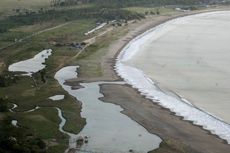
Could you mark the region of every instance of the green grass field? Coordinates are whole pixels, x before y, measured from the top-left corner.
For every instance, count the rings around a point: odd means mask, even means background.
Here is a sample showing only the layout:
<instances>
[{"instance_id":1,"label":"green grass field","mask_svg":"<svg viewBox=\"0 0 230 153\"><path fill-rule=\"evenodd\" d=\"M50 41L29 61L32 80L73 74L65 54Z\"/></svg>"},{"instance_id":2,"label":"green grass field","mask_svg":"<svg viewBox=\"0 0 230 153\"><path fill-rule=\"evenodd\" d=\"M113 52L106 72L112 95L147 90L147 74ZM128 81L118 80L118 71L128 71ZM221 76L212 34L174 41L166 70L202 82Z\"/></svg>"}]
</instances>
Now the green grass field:
<instances>
[{"instance_id":1,"label":"green grass field","mask_svg":"<svg viewBox=\"0 0 230 153\"><path fill-rule=\"evenodd\" d=\"M0 3L0 15L3 15L14 14L14 9L27 9L31 10L35 9L35 10L45 7L49 7L50 5L50 1L52 0L1 0Z\"/></svg>"},{"instance_id":2,"label":"green grass field","mask_svg":"<svg viewBox=\"0 0 230 153\"><path fill-rule=\"evenodd\" d=\"M68 144L68 137L57 130L60 120L57 115L57 110L53 107L58 107L62 110L63 115L67 120L63 130L78 134L86 123L85 119L81 118L81 104L75 99L65 92L54 78L55 73L64 66L69 65L80 65L79 76L87 78L102 76L101 60L107 51L109 44L128 32L128 28L124 26L115 28L103 36L97 39L96 43L85 49L78 57L74 58L80 50L69 46L54 46L51 42L56 42L64 44L76 42L80 42L94 36L85 36L84 33L96 26L96 19L86 19L82 20L76 20L67 22L55 20L38 23L31 25L16 26L1 34L0 37L0 48L12 43L26 36L66 23L64 26L44 32L24 41L17 43L13 46L6 49L0 52L0 63L5 62L5 67L1 67L0 72L7 69L10 64L33 57L35 55L44 49L53 49L52 55L46 62L46 72L47 82L43 84L38 74L36 78L38 86L36 88L33 81L30 77L19 77L16 83L4 88L0 88L0 97L8 97L11 103L17 104L18 106L16 113L8 112L7 114L18 120L19 125L28 129L41 138L48 144L48 153L60 153L64 151ZM49 7L49 0L2 0L0 3L0 16L2 11L6 14L12 12L12 9L18 8L37 9L44 7ZM156 8L149 8L133 7L125 9L135 12L142 13L146 11L156 10ZM48 99L48 98L57 94L61 94L65 95L65 99L57 102ZM43 107L42 108L30 113L23 113L23 112L34 108L37 106ZM80 6L72 6L74 7L62 8L57 8L60 9L78 8ZM0 118L4 117L4 115L0 113ZM166 12L170 12L172 10L163 10ZM86 8L90 6L82 6ZM164 12L161 8L160 11Z\"/></svg>"},{"instance_id":3,"label":"green grass field","mask_svg":"<svg viewBox=\"0 0 230 153\"><path fill-rule=\"evenodd\" d=\"M17 113L16 119L18 120L18 125L21 125L27 128L31 129L31 132L36 133L38 137L44 140L46 140L47 143L51 143L53 141L55 142L55 146L54 144L51 148L50 146L49 152L54 152L51 150L55 150L57 147L60 151L58 152L64 152L64 151L66 148L67 147L66 142L68 142L68 136L65 135L60 132L59 132L57 123L61 122L57 115L57 110L53 108L42 108L30 113L25 113L23 114Z\"/></svg>"},{"instance_id":4,"label":"green grass field","mask_svg":"<svg viewBox=\"0 0 230 153\"><path fill-rule=\"evenodd\" d=\"M176 13L176 12L173 8L159 7L128 7L123 9L133 12L142 13L140 14L145 14L147 12L152 12L157 13L155 12L159 11L160 15L166 15L174 13Z\"/></svg>"},{"instance_id":5,"label":"green grass field","mask_svg":"<svg viewBox=\"0 0 230 153\"><path fill-rule=\"evenodd\" d=\"M47 83L42 83L37 77L38 88L35 87L33 81L30 77L20 77L16 84L12 84L11 86L0 88L0 97L8 97L12 103L16 103L19 107L15 110L19 113L8 113L11 117L18 119L20 125L31 130L38 136L46 141L51 143L48 152L55 153L63 152L67 145L68 137L58 131L58 125L60 121L57 115L57 110L52 107L58 107L63 110L63 115L67 120L66 124L64 127L65 130L73 133L78 133L85 126L85 119L82 119L80 115L81 109L81 104L63 90L54 78L56 71L67 64L71 64L69 60L79 51L68 46L56 47L50 44L49 41L72 42L80 42L87 38L84 34L86 32L95 26L95 20L77 20L63 27L45 32L30 39L20 43L1 52L0 53L0 60L5 62L6 66L4 69L6 70L9 64L30 58L45 48L53 48L53 55L46 61L47 67ZM47 26L32 25L33 28L30 26L26 26L18 27L9 31L0 36L0 42L13 42L12 37L19 34L29 34L45 28ZM58 102L49 100L48 97L58 94L65 94L65 99ZM32 109L37 106L43 107L43 108L31 113L25 114L20 112ZM55 142L49 142L53 139L58 140ZM51 26L48 22L46 25ZM30 29L27 32L27 27Z\"/></svg>"}]
</instances>

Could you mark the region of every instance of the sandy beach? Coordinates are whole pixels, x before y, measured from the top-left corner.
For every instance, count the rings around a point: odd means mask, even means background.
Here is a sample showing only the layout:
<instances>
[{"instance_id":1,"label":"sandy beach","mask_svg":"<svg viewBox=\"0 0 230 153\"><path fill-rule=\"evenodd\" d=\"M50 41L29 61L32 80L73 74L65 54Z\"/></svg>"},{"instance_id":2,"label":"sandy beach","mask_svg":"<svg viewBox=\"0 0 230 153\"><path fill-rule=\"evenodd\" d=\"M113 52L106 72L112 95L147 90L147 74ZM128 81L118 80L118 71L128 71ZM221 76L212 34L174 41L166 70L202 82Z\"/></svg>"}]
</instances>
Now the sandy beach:
<instances>
[{"instance_id":1,"label":"sandy beach","mask_svg":"<svg viewBox=\"0 0 230 153\"><path fill-rule=\"evenodd\" d=\"M134 89L129 86L125 85L102 85L101 92L106 96L102 100L120 105L124 109L123 113L130 117L132 119L139 123L150 132L159 135L163 140L168 141L176 148L161 149L158 151L163 153L181 152L176 149L182 147L184 152L195 153L201 152L204 153L226 153L230 150L230 146L226 142L215 135L210 134L210 132L203 129L199 126L194 125L188 121L183 121L181 117L177 117L167 109L163 108L157 104L153 103L142 96ZM114 42L107 48L108 52L105 56L101 58L101 64L103 71L103 76L96 78L88 78L80 77L76 79L72 79L67 81L68 84L74 85L78 85L79 82L85 82L100 81L104 80L109 81L121 80L120 76L117 76L114 70L115 61L117 56L121 50L127 43L138 35L142 33L151 28L171 19L175 18L179 16L184 16L189 14L179 14L181 15L169 16L160 16L152 18L147 18L143 20L136 23L130 24L128 27L129 31L126 35Z\"/></svg>"},{"instance_id":2,"label":"sandy beach","mask_svg":"<svg viewBox=\"0 0 230 153\"><path fill-rule=\"evenodd\" d=\"M101 91L105 97L100 99L101 100L117 104L126 109L122 112L136 121L146 128L149 132L154 133L158 135L165 140L171 141L172 144L177 145L183 148L189 153L229 153L230 145L226 144L225 142L214 135L212 135L207 131L198 126L194 126L191 122L184 121L179 117L176 116L168 110L161 107L151 101L144 98L135 90L128 86L114 85L102 85ZM178 153L178 150L171 150L170 153ZM164 150L162 150L162 153L167 152Z\"/></svg>"},{"instance_id":3,"label":"sandy beach","mask_svg":"<svg viewBox=\"0 0 230 153\"><path fill-rule=\"evenodd\" d=\"M229 81L230 72L228 67L230 59L228 39L229 39L230 31L225 28L230 26L228 19L230 16L230 11L225 11L223 12L207 13L181 18L170 22L143 37L150 37L147 41L140 42L144 44L137 46L137 53L129 60L126 63L143 71L146 75L157 83L161 89L165 90L168 92L172 91L181 96L199 108L204 110L222 119L226 122L230 123L230 115L229 111L230 107L229 103L230 95Z\"/></svg>"}]
</instances>

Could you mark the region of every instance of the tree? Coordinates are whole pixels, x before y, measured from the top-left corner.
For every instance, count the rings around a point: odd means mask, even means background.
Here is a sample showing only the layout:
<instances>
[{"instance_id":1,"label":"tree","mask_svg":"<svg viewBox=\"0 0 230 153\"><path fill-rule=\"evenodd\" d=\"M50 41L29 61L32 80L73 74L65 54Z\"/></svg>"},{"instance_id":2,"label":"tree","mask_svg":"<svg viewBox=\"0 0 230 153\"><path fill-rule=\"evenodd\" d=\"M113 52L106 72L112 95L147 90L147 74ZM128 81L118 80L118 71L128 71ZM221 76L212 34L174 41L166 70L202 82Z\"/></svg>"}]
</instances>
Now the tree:
<instances>
[{"instance_id":1,"label":"tree","mask_svg":"<svg viewBox=\"0 0 230 153\"><path fill-rule=\"evenodd\" d=\"M40 72L41 80L44 84L46 81L46 69L44 68L45 69L38 71Z\"/></svg>"},{"instance_id":2,"label":"tree","mask_svg":"<svg viewBox=\"0 0 230 153\"><path fill-rule=\"evenodd\" d=\"M8 110L7 104L8 104L7 100L2 98L0 98L0 112L7 112Z\"/></svg>"},{"instance_id":3,"label":"tree","mask_svg":"<svg viewBox=\"0 0 230 153\"><path fill-rule=\"evenodd\" d=\"M159 9L157 9L156 14L159 15L160 15L160 13Z\"/></svg>"},{"instance_id":4,"label":"tree","mask_svg":"<svg viewBox=\"0 0 230 153\"><path fill-rule=\"evenodd\" d=\"M0 153L45 153L46 151L46 146L45 142L35 136L27 129L20 127L15 127L11 125L12 117L8 116L9 117L4 118L4 120L0 122Z\"/></svg>"},{"instance_id":5,"label":"tree","mask_svg":"<svg viewBox=\"0 0 230 153\"><path fill-rule=\"evenodd\" d=\"M149 11L145 11L145 15L148 15L149 13Z\"/></svg>"},{"instance_id":6,"label":"tree","mask_svg":"<svg viewBox=\"0 0 230 153\"><path fill-rule=\"evenodd\" d=\"M0 87L6 87L6 82L5 77L4 77L0 75Z\"/></svg>"}]
</instances>

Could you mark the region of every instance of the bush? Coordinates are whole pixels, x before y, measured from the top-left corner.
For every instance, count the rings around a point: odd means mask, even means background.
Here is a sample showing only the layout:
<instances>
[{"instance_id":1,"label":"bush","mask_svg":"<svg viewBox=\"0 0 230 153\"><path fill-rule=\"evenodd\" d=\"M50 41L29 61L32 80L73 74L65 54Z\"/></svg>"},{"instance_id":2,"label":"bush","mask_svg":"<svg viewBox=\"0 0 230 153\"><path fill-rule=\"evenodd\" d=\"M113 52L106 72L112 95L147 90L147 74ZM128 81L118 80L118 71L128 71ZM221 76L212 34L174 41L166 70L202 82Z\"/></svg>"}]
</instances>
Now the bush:
<instances>
[{"instance_id":1,"label":"bush","mask_svg":"<svg viewBox=\"0 0 230 153\"><path fill-rule=\"evenodd\" d=\"M11 122L12 118L10 117L6 117L0 124L0 153L45 153L46 151L46 146L45 142L38 138L33 135L31 135L27 128L25 129L21 127L15 127L11 125Z\"/></svg>"},{"instance_id":2,"label":"bush","mask_svg":"<svg viewBox=\"0 0 230 153\"><path fill-rule=\"evenodd\" d=\"M108 20L121 19L128 19L126 20L135 19L139 19L144 17L143 15L125 10L124 10L117 8L105 8L92 7L88 8L73 9L63 10L54 10L54 9L35 12L28 12L24 14L14 15L16 16L11 16L5 19L0 22L0 33L6 32L11 28L24 25L32 25L32 24L55 20L68 21L79 19L91 18L96 19Z\"/></svg>"},{"instance_id":3,"label":"bush","mask_svg":"<svg viewBox=\"0 0 230 153\"><path fill-rule=\"evenodd\" d=\"M8 110L7 104L8 104L7 100L6 100L2 98L0 98L0 112L7 112Z\"/></svg>"}]
</instances>

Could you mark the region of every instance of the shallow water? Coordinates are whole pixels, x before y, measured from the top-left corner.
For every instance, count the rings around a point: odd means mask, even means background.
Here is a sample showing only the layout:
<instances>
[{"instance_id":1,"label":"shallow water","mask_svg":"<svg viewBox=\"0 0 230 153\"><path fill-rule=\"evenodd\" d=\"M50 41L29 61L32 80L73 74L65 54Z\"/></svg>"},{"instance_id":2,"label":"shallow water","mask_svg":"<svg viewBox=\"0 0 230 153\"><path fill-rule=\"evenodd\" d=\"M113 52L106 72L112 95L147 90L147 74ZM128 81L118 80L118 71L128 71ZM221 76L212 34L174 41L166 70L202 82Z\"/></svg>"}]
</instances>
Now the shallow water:
<instances>
[{"instance_id":1,"label":"shallow water","mask_svg":"<svg viewBox=\"0 0 230 153\"><path fill-rule=\"evenodd\" d=\"M52 100L54 101L56 101L63 100L65 96L66 95L54 95L54 96L47 98Z\"/></svg>"},{"instance_id":2,"label":"shallow water","mask_svg":"<svg viewBox=\"0 0 230 153\"><path fill-rule=\"evenodd\" d=\"M15 109L19 106L17 104L13 104L13 107L9 109L10 112L14 112L14 108Z\"/></svg>"},{"instance_id":3,"label":"shallow water","mask_svg":"<svg viewBox=\"0 0 230 153\"><path fill-rule=\"evenodd\" d=\"M228 67L230 63L229 41L230 37L230 24L229 20L230 16L230 12L227 11L223 12L219 12L207 13L185 17L169 21L157 27L150 30L131 41L123 50L119 56L118 61L116 65L116 69L119 75L124 78L127 82L139 90L142 94L174 112L179 116L183 116L185 120L194 121L194 124L200 125L230 142L230 110L230 70ZM207 112L206 114L203 110Z\"/></svg>"},{"instance_id":4,"label":"shallow water","mask_svg":"<svg viewBox=\"0 0 230 153\"><path fill-rule=\"evenodd\" d=\"M18 127L17 123L19 122L16 120L12 120L11 123L13 126Z\"/></svg>"},{"instance_id":5,"label":"shallow water","mask_svg":"<svg viewBox=\"0 0 230 153\"><path fill-rule=\"evenodd\" d=\"M66 149L65 153L66 153L68 152L70 148L75 148L76 146L76 141L78 137L78 135L65 131L63 128L65 126L66 120L63 116L62 110L61 109L56 107L57 111L58 111L58 115L61 121L59 125L59 131L63 133L68 135L69 137L69 148Z\"/></svg>"},{"instance_id":6,"label":"shallow water","mask_svg":"<svg viewBox=\"0 0 230 153\"><path fill-rule=\"evenodd\" d=\"M40 70L44 69L46 65L43 64L47 58L51 55L52 50L50 49L46 49L48 50L44 50L39 53L33 57L33 58L22 61L15 63L11 64L8 69L9 71L14 72L22 72L27 73L24 75L29 75L29 76L34 73L38 72Z\"/></svg>"},{"instance_id":7,"label":"shallow water","mask_svg":"<svg viewBox=\"0 0 230 153\"><path fill-rule=\"evenodd\" d=\"M106 25L107 25L107 23L103 23L93 29L89 31L86 33L84 34L87 35L91 34L98 30L102 28Z\"/></svg>"},{"instance_id":8,"label":"shallow water","mask_svg":"<svg viewBox=\"0 0 230 153\"><path fill-rule=\"evenodd\" d=\"M72 90L71 87L63 84L65 80L76 77L77 75L76 71L77 67L65 67L56 73L55 77L66 91L71 95L77 98L82 104L82 111L81 115L86 119L87 124L79 134L78 136L88 137L88 143L84 144L80 149L84 150L109 153L118 153L127 152L131 149L137 152L143 153L158 148L161 140L158 136L148 133L148 131L134 121L129 118L125 115L120 112L124 109L119 106L109 103L105 103L97 99L104 96L100 92L99 84L108 83L114 83L112 82L102 82L84 83L80 83L83 88L76 90Z\"/></svg>"},{"instance_id":9,"label":"shallow water","mask_svg":"<svg viewBox=\"0 0 230 153\"><path fill-rule=\"evenodd\" d=\"M33 112L41 108L42 107L37 106L36 107L30 110L24 112L24 113L28 113Z\"/></svg>"}]
</instances>

